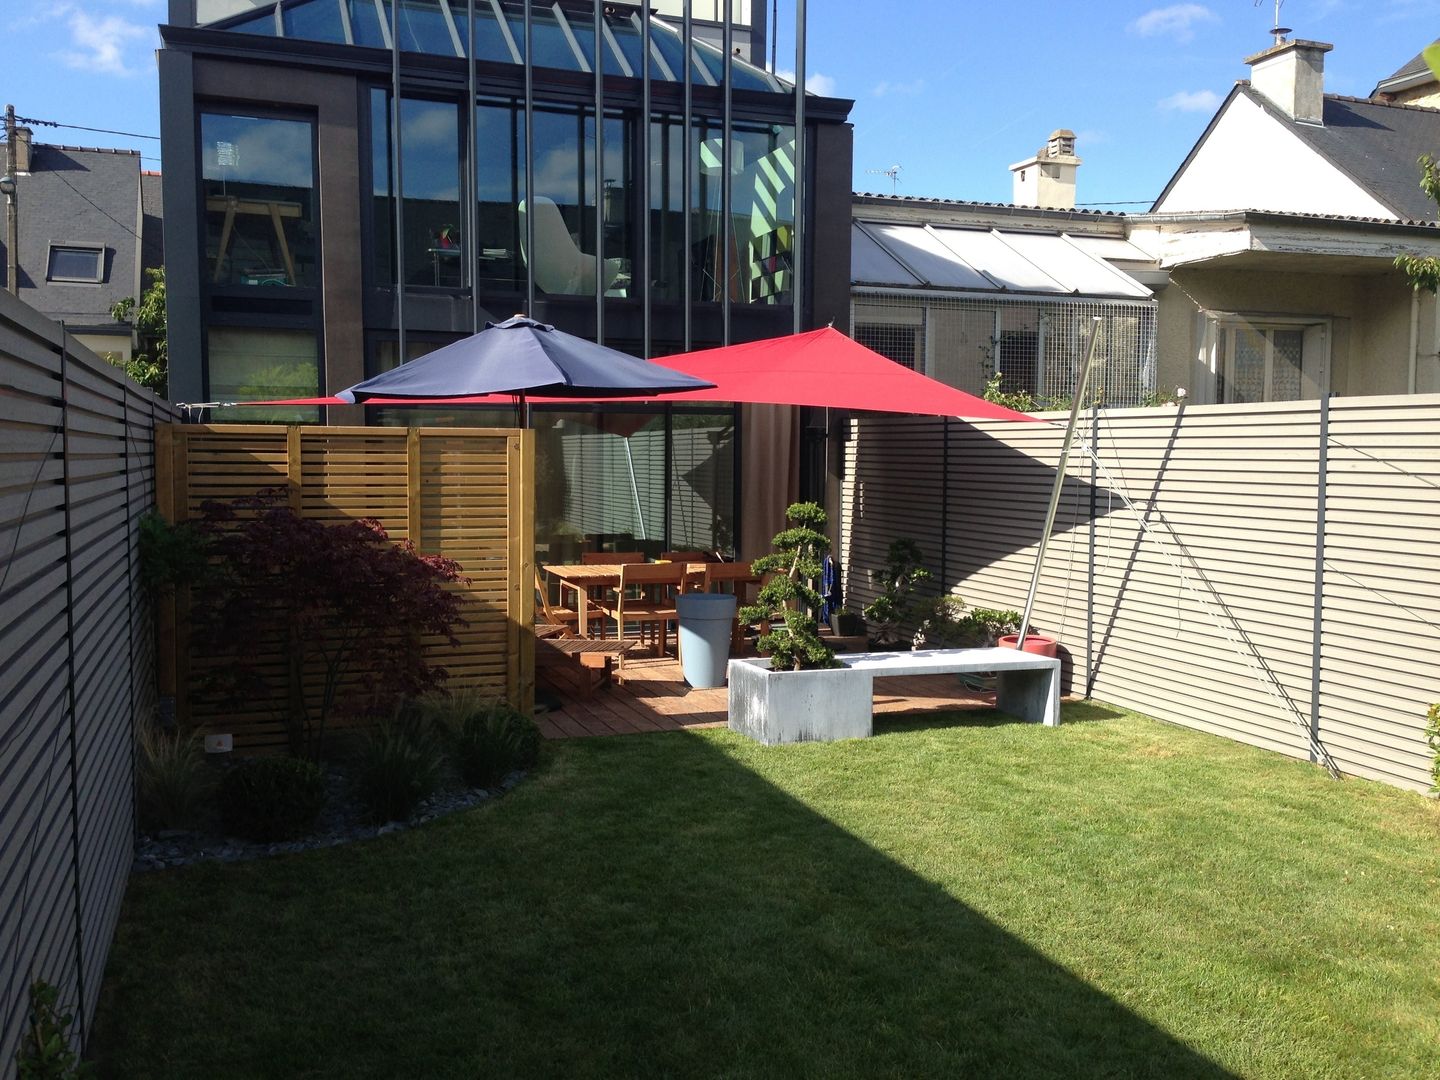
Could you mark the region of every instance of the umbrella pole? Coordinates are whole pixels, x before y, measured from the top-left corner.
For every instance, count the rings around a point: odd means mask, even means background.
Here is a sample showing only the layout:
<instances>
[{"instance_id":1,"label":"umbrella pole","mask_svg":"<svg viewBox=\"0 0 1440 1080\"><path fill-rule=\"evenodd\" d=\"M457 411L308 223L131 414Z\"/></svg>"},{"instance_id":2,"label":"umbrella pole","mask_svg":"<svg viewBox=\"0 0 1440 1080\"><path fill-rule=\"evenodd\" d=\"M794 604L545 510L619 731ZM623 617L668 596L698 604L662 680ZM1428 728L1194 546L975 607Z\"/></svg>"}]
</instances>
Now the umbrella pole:
<instances>
[{"instance_id":1,"label":"umbrella pole","mask_svg":"<svg viewBox=\"0 0 1440 1080\"><path fill-rule=\"evenodd\" d=\"M1063 487L1066 469L1079 414L1095 352L1099 341L1099 320L1096 316L1089 345L1077 377L1075 392L1041 537L1017 638L1017 648L1023 651L1037 592L1040 574L1049 540L1051 536Z\"/></svg>"}]
</instances>

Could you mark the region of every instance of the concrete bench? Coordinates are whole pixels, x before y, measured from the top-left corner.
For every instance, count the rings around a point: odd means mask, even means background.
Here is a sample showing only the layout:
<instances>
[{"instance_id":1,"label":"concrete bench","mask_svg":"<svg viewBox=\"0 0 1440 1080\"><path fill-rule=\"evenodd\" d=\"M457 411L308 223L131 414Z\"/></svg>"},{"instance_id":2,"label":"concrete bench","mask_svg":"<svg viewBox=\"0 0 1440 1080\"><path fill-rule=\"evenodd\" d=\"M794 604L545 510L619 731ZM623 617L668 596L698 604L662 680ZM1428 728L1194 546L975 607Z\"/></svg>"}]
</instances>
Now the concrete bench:
<instances>
[{"instance_id":1,"label":"concrete bench","mask_svg":"<svg viewBox=\"0 0 1440 1080\"><path fill-rule=\"evenodd\" d=\"M729 661L729 727L767 744L869 737L873 731L873 681L878 677L995 672L997 676L996 707L1021 719L1055 727L1059 722L1061 660L999 647L989 648L848 654L836 656L842 667L806 672L770 672L767 659L738 659Z\"/></svg>"}]
</instances>

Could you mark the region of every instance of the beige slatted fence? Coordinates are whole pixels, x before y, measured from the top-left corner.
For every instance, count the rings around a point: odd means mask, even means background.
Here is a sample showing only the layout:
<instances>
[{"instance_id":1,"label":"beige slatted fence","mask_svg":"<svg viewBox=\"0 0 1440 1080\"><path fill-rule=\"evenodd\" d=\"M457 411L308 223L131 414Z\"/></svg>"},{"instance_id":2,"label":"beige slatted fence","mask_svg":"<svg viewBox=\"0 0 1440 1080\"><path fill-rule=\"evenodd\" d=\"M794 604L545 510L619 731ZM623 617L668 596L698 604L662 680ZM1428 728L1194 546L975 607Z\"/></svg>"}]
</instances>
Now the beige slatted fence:
<instances>
[{"instance_id":1,"label":"beige slatted fence","mask_svg":"<svg viewBox=\"0 0 1440 1080\"><path fill-rule=\"evenodd\" d=\"M241 425L171 425L162 430L162 511L172 522L197 519L207 501L231 501L278 488L298 515L330 523L374 517L395 541L410 539L419 551L456 560L468 582L451 587L462 596L461 611L467 625L457 631L458 646L436 638L425 642L428 658L448 670L450 688L469 687L507 699L526 712L533 708L534 447L529 431L502 429L410 428ZM232 734L237 750L268 753L288 745L280 698L236 702L206 691L207 675L222 659L200 655L184 630L188 622L183 598L174 617L173 678L180 718L208 732ZM272 686L282 685L281 640L261 644Z\"/></svg>"},{"instance_id":2,"label":"beige slatted fence","mask_svg":"<svg viewBox=\"0 0 1440 1080\"><path fill-rule=\"evenodd\" d=\"M1106 411L1083 422L1103 467L1074 455L1041 582L1034 622L1065 646L1069 690L1293 756L1313 758L1312 733L1341 771L1419 790L1429 787L1429 752L1422 731L1425 709L1440 693L1440 397L1414 397ZM854 421L847 451L841 546L850 606L857 609L876 594L875 576L891 538L916 537L946 586L974 606L1022 608L1062 437L1061 424L1010 424L887 418Z\"/></svg>"}]
</instances>

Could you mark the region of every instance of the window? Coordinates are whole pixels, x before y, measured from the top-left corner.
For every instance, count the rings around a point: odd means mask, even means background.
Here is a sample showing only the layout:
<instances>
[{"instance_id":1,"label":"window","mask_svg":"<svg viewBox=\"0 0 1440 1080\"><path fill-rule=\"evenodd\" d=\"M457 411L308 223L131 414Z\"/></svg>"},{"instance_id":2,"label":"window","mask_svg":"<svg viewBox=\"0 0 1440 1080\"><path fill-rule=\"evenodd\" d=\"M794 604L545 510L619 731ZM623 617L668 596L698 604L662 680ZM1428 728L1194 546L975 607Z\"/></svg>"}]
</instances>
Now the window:
<instances>
[{"instance_id":1,"label":"window","mask_svg":"<svg viewBox=\"0 0 1440 1080\"><path fill-rule=\"evenodd\" d=\"M263 401L319 396L320 372L316 334L312 331L226 327L211 327L208 334L208 377L210 398L219 401ZM234 410L216 409L215 420L226 422L275 422L294 423L319 421L318 407L248 407Z\"/></svg>"},{"instance_id":2,"label":"window","mask_svg":"<svg viewBox=\"0 0 1440 1080\"><path fill-rule=\"evenodd\" d=\"M76 243L68 244L50 243L47 270L47 281L63 283L102 283L105 279L105 249L103 245Z\"/></svg>"},{"instance_id":3,"label":"window","mask_svg":"<svg viewBox=\"0 0 1440 1080\"><path fill-rule=\"evenodd\" d=\"M312 125L307 121L209 113L201 115L202 180L207 266L212 284L250 286L314 286L317 254Z\"/></svg>"},{"instance_id":4,"label":"window","mask_svg":"<svg viewBox=\"0 0 1440 1080\"><path fill-rule=\"evenodd\" d=\"M1230 316L1217 318L1214 328L1215 344L1216 401L1227 403L1269 402L1314 399L1321 396L1328 382L1328 324L1312 320L1273 318L1246 318Z\"/></svg>"}]
</instances>

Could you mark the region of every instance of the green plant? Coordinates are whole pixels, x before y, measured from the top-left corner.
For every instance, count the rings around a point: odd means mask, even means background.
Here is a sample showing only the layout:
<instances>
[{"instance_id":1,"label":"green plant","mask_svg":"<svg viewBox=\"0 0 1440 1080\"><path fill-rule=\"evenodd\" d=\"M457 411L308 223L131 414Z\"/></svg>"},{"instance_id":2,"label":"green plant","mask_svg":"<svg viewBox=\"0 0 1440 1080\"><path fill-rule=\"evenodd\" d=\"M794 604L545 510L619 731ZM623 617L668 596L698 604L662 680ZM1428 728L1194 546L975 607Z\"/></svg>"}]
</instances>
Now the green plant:
<instances>
[{"instance_id":1,"label":"green plant","mask_svg":"<svg viewBox=\"0 0 1440 1080\"><path fill-rule=\"evenodd\" d=\"M169 523L159 513L149 512L141 517L138 527L138 547L140 578L142 585L154 592L181 586L192 586L202 583L209 568L209 539L199 526L191 522Z\"/></svg>"},{"instance_id":2,"label":"green plant","mask_svg":"<svg viewBox=\"0 0 1440 1080\"><path fill-rule=\"evenodd\" d=\"M27 1028L17 1058L19 1080L76 1080L94 1075L94 1063L82 1062L70 1044L69 1029L74 1020L74 1013L60 1013L58 1004L59 994L56 988L43 980L32 981L29 992L30 1005Z\"/></svg>"},{"instance_id":3,"label":"green plant","mask_svg":"<svg viewBox=\"0 0 1440 1080\"><path fill-rule=\"evenodd\" d=\"M422 800L436 789L440 781L441 753L430 733L400 713L371 733L362 744L356 763L355 782L357 796L371 819L377 823L408 820Z\"/></svg>"},{"instance_id":4,"label":"green plant","mask_svg":"<svg viewBox=\"0 0 1440 1080\"><path fill-rule=\"evenodd\" d=\"M1424 733L1433 756L1432 763L1432 791L1440 792L1440 703L1434 703L1429 708Z\"/></svg>"},{"instance_id":5,"label":"green plant","mask_svg":"<svg viewBox=\"0 0 1440 1080\"><path fill-rule=\"evenodd\" d=\"M141 830L186 829L195 827L211 788L211 780L204 758L201 740L197 733L164 732L151 724L137 733L136 784L137 811Z\"/></svg>"},{"instance_id":6,"label":"green plant","mask_svg":"<svg viewBox=\"0 0 1440 1080\"><path fill-rule=\"evenodd\" d=\"M812 583L822 575L821 558L831 544L822 531L827 521L824 509L812 502L791 504L785 514L790 527L775 535L773 542L776 552L753 561L752 570L756 575L775 574L758 592L755 603L739 610L742 623L783 624L762 635L756 642L761 651L770 653L772 670L802 670L837 667L833 650L820 639L815 614L821 607L822 598Z\"/></svg>"},{"instance_id":7,"label":"green plant","mask_svg":"<svg viewBox=\"0 0 1440 1080\"><path fill-rule=\"evenodd\" d=\"M916 585L933 577L923 564L923 553L914 539L900 538L890 544L883 573L882 594L863 609L865 618L878 626L873 642L881 648L896 645L901 641L900 626L910 618L915 604L914 591Z\"/></svg>"},{"instance_id":8,"label":"green plant","mask_svg":"<svg viewBox=\"0 0 1440 1080\"><path fill-rule=\"evenodd\" d=\"M111 315L116 321L133 324L142 351L135 353L130 361L111 360L116 366L123 367L127 375L142 385L163 396L167 393L168 373L168 354L166 332L166 285L164 267L146 270L151 280L138 299L127 297L111 306Z\"/></svg>"},{"instance_id":9,"label":"green plant","mask_svg":"<svg viewBox=\"0 0 1440 1080\"><path fill-rule=\"evenodd\" d=\"M537 759L541 742L540 733L534 722L502 699L489 698L473 690L459 690L452 693L430 695L421 701L422 715L437 729L445 734L463 782L472 787L492 787L511 772L532 768Z\"/></svg>"},{"instance_id":10,"label":"green plant","mask_svg":"<svg viewBox=\"0 0 1440 1080\"><path fill-rule=\"evenodd\" d=\"M855 612L847 610L841 610L832 617L835 632L841 636L857 636L865 633L867 628L864 618Z\"/></svg>"},{"instance_id":11,"label":"green plant","mask_svg":"<svg viewBox=\"0 0 1440 1080\"><path fill-rule=\"evenodd\" d=\"M1017 632L1021 615L1018 611L983 608L966 609L966 604L959 596L945 595L934 599L925 610L913 639L913 647L951 648L994 647L1001 635Z\"/></svg>"},{"instance_id":12,"label":"green plant","mask_svg":"<svg viewBox=\"0 0 1440 1080\"><path fill-rule=\"evenodd\" d=\"M285 840L304 833L313 825L326 801L325 775L315 762L293 757L277 756L243 761L227 771L220 783L219 796L222 824L227 833L260 842Z\"/></svg>"},{"instance_id":13,"label":"green plant","mask_svg":"<svg viewBox=\"0 0 1440 1080\"><path fill-rule=\"evenodd\" d=\"M1395 257L1394 264L1406 277L1413 289L1440 295L1440 258L1403 254ZM1417 161L1421 171L1420 188L1427 197L1440 205L1440 165L1431 154L1421 154Z\"/></svg>"}]
</instances>

